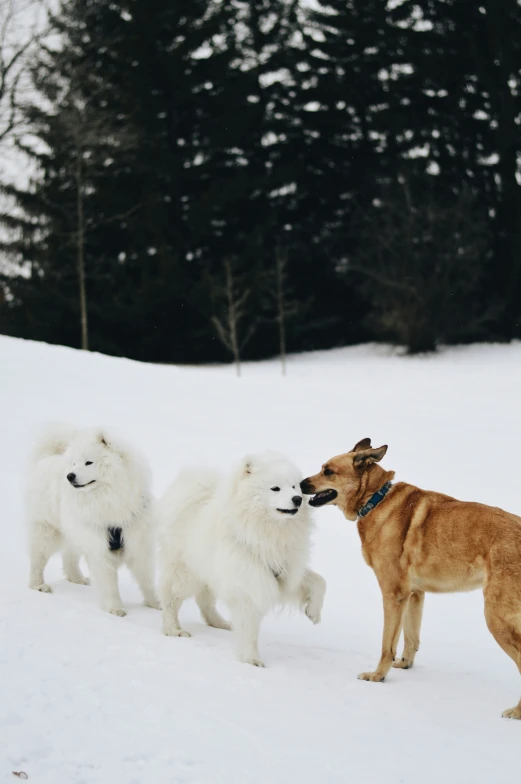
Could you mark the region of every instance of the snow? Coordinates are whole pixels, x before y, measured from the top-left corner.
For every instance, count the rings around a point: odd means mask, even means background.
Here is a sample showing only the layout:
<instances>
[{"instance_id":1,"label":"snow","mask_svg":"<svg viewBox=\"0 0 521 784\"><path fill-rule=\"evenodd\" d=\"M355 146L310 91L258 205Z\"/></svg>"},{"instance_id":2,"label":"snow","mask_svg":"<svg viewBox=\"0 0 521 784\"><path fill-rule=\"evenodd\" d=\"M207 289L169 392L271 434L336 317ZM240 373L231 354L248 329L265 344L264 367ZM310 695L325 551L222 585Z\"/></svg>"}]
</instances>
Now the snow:
<instances>
[{"instance_id":1,"label":"snow","mask_svg":"<svg viewBox=\"0 0 521 784\"><path fill-rule=\"evenodd\" d=\"M498 777L518 781L521 722L501 720L501 711L515 704L521 693L519 673L485 628L481 593L427 597L420 653L412 671L392 670L383 685L357 681L357 673L375 667L379 653L382 618L380 595L373 572L362 561L356 527L333 508L317 510L313 565L329 581L322 623L314 628L303 615L272 615L262 624L260 649L268 669L258 670L234 661L229 633L204 626L194 604L185 604L182 624L195 635L189 640L162 637L159 612L140 606L140 596L128 573L121 574L122 594L130 614L124 620L100 612L92 588L64 583L57 557L47 568L55 592L49 596L28 590L21 503L24 462L35 428L50 420L68 420L81 425L108 423L132 437L148 454L159 494L183 464L199 461L226 466L245 452L267 448L284 450L308 475L330 456L348 449L363 436L390 445L384 465L397 470L397 478L462 497L494 504L521 513L516 449L521 437L521 344L456 348L430 358L405 358L384 347L367 346L290 357L288 378L282 378L276 361L247 365L240 380L230 367L192 368L157 366L2 337L0 347L2 417L0 424L1 571L0 626L0 781L15 781L11 771L25 771L37 784L148 784L159 781L175 784L283 784L334 783L437 784L441 781L486 784Z\"/></svg>"}]
</instances>

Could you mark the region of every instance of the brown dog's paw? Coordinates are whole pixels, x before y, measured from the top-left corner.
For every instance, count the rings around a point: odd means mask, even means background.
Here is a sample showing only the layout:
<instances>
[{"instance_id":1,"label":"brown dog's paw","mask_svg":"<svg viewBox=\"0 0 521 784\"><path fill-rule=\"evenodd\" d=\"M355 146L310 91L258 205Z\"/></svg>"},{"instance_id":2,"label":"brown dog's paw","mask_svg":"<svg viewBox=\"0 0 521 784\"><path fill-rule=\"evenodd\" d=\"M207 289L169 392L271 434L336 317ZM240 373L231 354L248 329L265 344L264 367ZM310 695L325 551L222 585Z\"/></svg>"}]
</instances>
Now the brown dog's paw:
<instances>
[{"instance_id":1,"label":"brown dog's paw","mask_svg":"<svg viewBox=\"0 0 521 784\"><path fill-rule=\"evenodd\" d=\"M365 672L358 675L358 679L366 681L375 682L384 682L386 676L378 672Z\"/></svg>"},{"instance_id":2,"label":"brown dog's paw","mask_svg":"<svg viewBox=\"0 0 521 784\"><path fill-rule=\"evenodd\" d=\"M502 714L502 718L507 718L521 720L521 705L517 705L516 707L509 709L505 710Z\"/></svg>"},{"instance_id":3,"label":"brown dog's paw","mask_svg":"<svg viewBox=\"0 0 521 784\"><path fill-rule=\"evenodd\" d=\"M413 665L413 660L405 657L401 657L393 662L393 668L410 669Z\"/></svg>"}]
</instances>

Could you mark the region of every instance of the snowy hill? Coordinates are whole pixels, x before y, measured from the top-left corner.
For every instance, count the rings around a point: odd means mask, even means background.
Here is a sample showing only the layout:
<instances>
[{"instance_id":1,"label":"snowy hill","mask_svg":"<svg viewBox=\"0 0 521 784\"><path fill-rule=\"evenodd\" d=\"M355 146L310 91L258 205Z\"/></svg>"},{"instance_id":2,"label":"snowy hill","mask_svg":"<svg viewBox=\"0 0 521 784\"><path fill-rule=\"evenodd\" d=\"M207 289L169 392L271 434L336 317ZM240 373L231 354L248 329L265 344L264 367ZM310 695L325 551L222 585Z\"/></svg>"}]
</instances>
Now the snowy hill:
<instances>
[{"instance_id":1,"label":"snowy hill","mask_svg":"<svg viewBox=\"0 0 521 784\"><path fill-rule=\"evenodd\" d=\"M314 628L304 616L271 615L262 626L260 648L267 670L258 670L234 661L228 633L203 626L195 605L186 603L181 616L193 639L163 638L159 612L143 607L129 575L122 573L122 595L130 613L124 620L100 612L92 589L63 582L58 558L48 566L53 596L28 591L21 502L24 461L35 427L49 420L68 420L78 424L111 424L126 433L148 453L159 494L182 465L198 460L226 466L245 452L269 447L284 451L308 473L315 472L323 461L367 436L390 447L383 465L396 470L399 479L521 513L517 448L521 438L521 345L460 348L433 358L403 359L380 347L358 347L291 358L288 378L282 379L275 361L245 366L244 378L236 379L231 368L184 368L157 366L0 337L1 398L0 449L1 598L0 603L0 781L16 781L11 772L23 770L37 784L150 784L155 781L179 784L306 784L346 782L380 784L487 783L500 777L518 781L521 723L501 720L501 711L520 699L521 680L511 660L501 651L484 626L482 595L427 596L420 652L411 671L392 670L383 685L357 681L357 672L373 668L379 656L382 616L380 595L373 572L362 561L356 527L333 508L318 510L313 566L329 581L322 624Z\"/></svg>"}]
</instances>

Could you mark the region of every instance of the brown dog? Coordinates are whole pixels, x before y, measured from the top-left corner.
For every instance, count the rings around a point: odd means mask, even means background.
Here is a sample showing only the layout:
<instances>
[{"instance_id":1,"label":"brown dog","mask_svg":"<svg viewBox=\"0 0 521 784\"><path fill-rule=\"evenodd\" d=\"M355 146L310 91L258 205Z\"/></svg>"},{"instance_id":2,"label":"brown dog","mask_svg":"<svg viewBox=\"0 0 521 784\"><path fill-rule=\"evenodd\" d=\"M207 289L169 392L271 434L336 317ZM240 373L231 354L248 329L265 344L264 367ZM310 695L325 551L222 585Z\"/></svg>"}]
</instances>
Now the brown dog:
<instances>
[{"instance_id":1,"label":"brown dog","mask_svg":"<svg viewBox=\"0 0 521 784\"><path fill-rule=\"evenodd\" d=\"M486 622L494 638L521 670L521 518L500 509L473 502L463 502L439 493L423 490L402 482L392 485L393 473L376 464L386 455L387 446L372 448L370 439L363 439L350 452L328 460L319 473L302 481L301 489L304 494L315 494L309 503L315 507L331 504L338 506L349 520L357 520L364 559L375 571L383 597L384 621L382 652L376 671L359 674L361 680L383 681L391 666L407 669L412 666L418 647L425 592L444 592L468 591L483 586ZM503 712L504 717L521 719L521 699L517 706ZM395 661L396 650L402 628L404 632L404 651L400 660Z\"/></svg>"}]
</instances>

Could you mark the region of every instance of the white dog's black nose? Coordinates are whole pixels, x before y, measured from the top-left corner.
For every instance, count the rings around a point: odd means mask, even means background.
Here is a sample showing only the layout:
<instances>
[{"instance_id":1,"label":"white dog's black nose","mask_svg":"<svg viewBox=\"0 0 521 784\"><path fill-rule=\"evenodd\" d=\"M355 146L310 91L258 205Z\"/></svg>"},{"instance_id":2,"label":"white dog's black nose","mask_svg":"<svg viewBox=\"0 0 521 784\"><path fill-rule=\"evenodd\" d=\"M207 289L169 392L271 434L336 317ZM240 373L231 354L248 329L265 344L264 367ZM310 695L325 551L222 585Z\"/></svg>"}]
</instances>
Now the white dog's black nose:
<instances>
[{"instance_id":1,"label":"white dog's black nose","mask_svg":"<svg viewBox=\"0 0 521 784\"><path fill-rule=\"evenodd\" d=\"M76 478L76 474L71 472L67 474L67 480L72 483Z\"/></svg>"},{"instance_id":2,"label":"white dog's black nose","mask_svg":"<svg viewBox=\"0 0 521 784\"><path fill-rule=\"evenodd\" d=\"M294 496L292 499L293 503L296 507L300 507L302 503L302 497L300 496Z\"/></svg>"}]
</instances>

